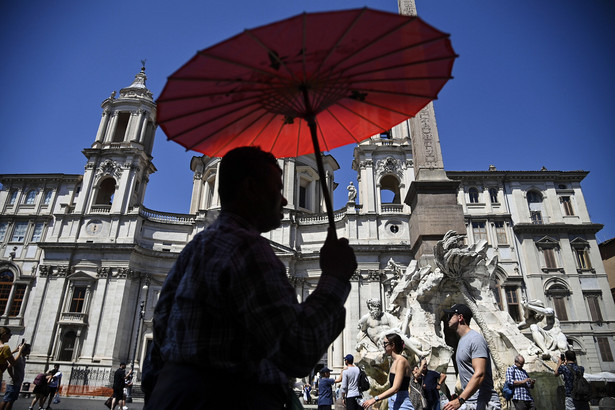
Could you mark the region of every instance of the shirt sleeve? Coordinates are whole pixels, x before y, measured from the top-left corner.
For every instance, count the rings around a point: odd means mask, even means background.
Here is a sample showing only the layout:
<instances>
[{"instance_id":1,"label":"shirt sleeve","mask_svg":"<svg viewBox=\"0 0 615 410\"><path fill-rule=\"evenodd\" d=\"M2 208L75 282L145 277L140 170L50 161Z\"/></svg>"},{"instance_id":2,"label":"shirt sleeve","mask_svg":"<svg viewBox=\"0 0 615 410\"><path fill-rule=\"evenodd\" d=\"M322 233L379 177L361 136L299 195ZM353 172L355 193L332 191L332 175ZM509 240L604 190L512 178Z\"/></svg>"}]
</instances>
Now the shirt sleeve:
<instances>
[{"instance_id":1,"label":"shirt sleeve","mask_svg":"<svg viewBox=\"0 0 615 410\"><path fill-rule=\"evenodd\" d=\"M308 373L314 365L324 354L328 346L343 329L345 324L345 310L343 305L350 291L350 284L329 276L322 276L316 288L303 303L298 303L295 290L289 283L284 265L275 255L269 243L266 239L259 236L259 240L248 240L243 243L246 249L237 249L231 260L233 261L230 284L234 295L233 299L238 316L258 347L263 350L262 355L270 360L282 371L289 376L299 377Z\"/></svg>"},{"instance_id":2,"label":"shirt sleeve","mask_svg":"<svg viewBox=\"0 0 615 410\"><path fill-rule=\"evenodd\" d=\"M471 357L472 359L477 358L484 358L489 359L489 353L487 343L483 337L475 337L472 346L472 352Z\"/></svg>"},{"instance_id":3,"label":"shirt sleeve","mask_svg":"<svg viewBox=\"0 0 615 410\"><path fill-rule=\"evenodd\" d=\"M341 394L346 394L348 389L348 379L347 372L345 371L343 371L342 376Z\"/></svg>"},{"instance_id":4,"label":"shirt sleeve","mask_svg":"<svg viewBox=\"0 0 615 410\"><path fill-rule=\"evenodd\" d=\"M506 373L506 378L505 382L509 384L512 384L514 380L514 370L511 365L510 367L507 368Z\"/></svg>"}]
</instances>

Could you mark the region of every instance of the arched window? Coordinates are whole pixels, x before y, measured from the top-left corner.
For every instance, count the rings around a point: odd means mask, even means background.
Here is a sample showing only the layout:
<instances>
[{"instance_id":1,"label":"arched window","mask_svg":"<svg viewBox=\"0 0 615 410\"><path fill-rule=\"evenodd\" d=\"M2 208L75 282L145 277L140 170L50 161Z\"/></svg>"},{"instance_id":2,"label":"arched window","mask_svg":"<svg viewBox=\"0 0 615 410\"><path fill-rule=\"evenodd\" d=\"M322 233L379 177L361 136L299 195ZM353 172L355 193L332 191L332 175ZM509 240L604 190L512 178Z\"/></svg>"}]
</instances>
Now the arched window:
<instances>
[{"instance_id":1,"label":"arched window","mask_svg":"<svg viewBox=\"0 0 615 410\"><path fill-rule=\"evenodd\" d=\"M4 314L6 307L8 303L10 294L13 284L14 277L13 272L7 269L0 272L0 315Z\"/></svg>"},{"instance_id":2,"label":"arched window","mask_svg":"<svg viewBox=\"0 0 615 410\"><path fill-rule=\"evenodd\" d=\"M19 316L23 302L27 286L26 284L14 284L14 273L8 269L3 269L0 273L0 315L4 315L7 307L10 304L8 312L8 316L12 317ZM11 297L11 291L14 287L12 298Z\"/></svg>"},{"instance_id":3,"label":"arched window","mask_svg":"<svg viewBox=\"0 0 615 410\"><path fill-rule=\"evenodd\" d=\"M542 197L541 193L533 190L527 192L527 200L528 204L538 203L542 203L543 198Z\"/></svg>"},{"instance_id":4,"label":"arched window","mask_svg":"<svg viewBox=\"0 0 615 410\"><path fill-rule=\"evenodd\" d=\"M495 204L499 203L498 198L498 189L494 188L490 188L489 191L490 198L490 202L493 204Z\"/></svg>"},{"instance_id":5,"label":"arched window","mask_svg":"<svg viewBox=\"0 0 615 410\"><path fill-rule=\"evenodd\" d=\"M386 203L395 204L401 204L400 192L399 187L399 182L397 178L392 175L386 175L381 178L380 183L381 199L381 203L386 204Z\"/></svg>"},{"instance_id":6,"label":"arched window","mask_svg":"<svg viewBox=\"0 0 615 410\"><path fill-rule=\"evenodd\" d=\"M542 205L543 197L541 193L535 190L531 190L527 192L527 200L530 213L530 219L533 224L543 224L542 209Z\"/></svg>"},{"instance_id":7,"label":"arched window","mask_svg":"<svg viewBox=\"0 0 615 410\"><path fill-rule=\"evenodd\" d=\"M75 331L70 330L65 333L62 337L61 343L61 347L58 359L60 361L72 361L75 347L76 336L77 336Z\"/></svg>"},{"instance_id":8,"label":"arched window","mask_svg":"<svg viewBox=\"0 0 615 410\"><path fill-rule=\"evenodd\" d=\"M35 203L37 192L37 190L33 190L35 189L28 191L25 200L25 204L30 205L34 205Z\"/></svg>"},{"instance_id":9,"label":"arched window","mask_svg":"<svg viewBox=\"0 0 615 410\"><path fill-rule=\"evenodd\" d=\"M51 201L53 193L53 190L49 189L45 191L44 198L44 205L49 205Z\"/></svg>"},{"instance_id":10,"label":"arched window","mask_svg":"<svg viewBox=\"0 0 615 410\"><path fill-rule=\"evenodd\" d=\"M547 289L546 294L548 297L552 299L555 312L557 318L561 321L566 321L568 320L566 304L567 300L570 295L570 291L567 287L562 284L554 284Z\"/></svg>"},{"instance_id":11,"label":"arched window","mask_svg":"<svg viewBox=\"0 0 615 410\"><path fill-rule=\"evenodd\" d=\"M98 205L111 205L113 200L113 196L115 192L115 188L116 184L115 180L112 178L106 178L100 182L98 190L97 198L95 203Z\"/></svg>"},{"instance_id":12,"label":"arched window","mask_svg":"<svg viewBox=\"0 0 615 410\"><path fill-rule=\"evenodd\" d=\"M473 187L471 187L468 191L470 204L471 203L478 203L479 201L479 193L477 188Z\"/></svg>"},{"instance_id":13,"label":"arched window","mask_svg":"<svg viewBox=\"0 0 615 410\"><path fill-rule=\"evenodd\" d=\"M10 191L9 201L9 205L14 205L17 199L18 194L18 190L14 189Z\"/></svg>"}]
</instances>

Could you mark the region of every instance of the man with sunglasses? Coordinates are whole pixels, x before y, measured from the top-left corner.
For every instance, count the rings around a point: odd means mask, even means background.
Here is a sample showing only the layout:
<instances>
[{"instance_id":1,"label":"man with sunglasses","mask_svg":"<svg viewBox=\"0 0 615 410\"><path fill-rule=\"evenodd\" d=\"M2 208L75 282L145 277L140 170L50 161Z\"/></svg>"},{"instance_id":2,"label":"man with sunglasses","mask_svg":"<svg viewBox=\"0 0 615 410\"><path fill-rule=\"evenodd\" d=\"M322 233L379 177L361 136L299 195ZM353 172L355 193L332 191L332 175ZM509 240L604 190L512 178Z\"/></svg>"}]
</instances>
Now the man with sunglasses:
<instances>
[{"instance_id":1,"label":"man with sunglasses","mask_svg":"<svg viewBox=\"0 0 615 410\"><path fill-rule=\"evenodd\" d=\"M459 394L457 399L450 401L442 410L470 409L485 410L500 409L501 407L497 393L493 387L491 360L490 352L484 337L479 333L469 327L472 316L470 308L464 304L455 304L449 309L443 309L448 315L448 327L456 332L460 339L456 351L456 362L460 380L463 391Z\"/></svg>"}]
</instances>

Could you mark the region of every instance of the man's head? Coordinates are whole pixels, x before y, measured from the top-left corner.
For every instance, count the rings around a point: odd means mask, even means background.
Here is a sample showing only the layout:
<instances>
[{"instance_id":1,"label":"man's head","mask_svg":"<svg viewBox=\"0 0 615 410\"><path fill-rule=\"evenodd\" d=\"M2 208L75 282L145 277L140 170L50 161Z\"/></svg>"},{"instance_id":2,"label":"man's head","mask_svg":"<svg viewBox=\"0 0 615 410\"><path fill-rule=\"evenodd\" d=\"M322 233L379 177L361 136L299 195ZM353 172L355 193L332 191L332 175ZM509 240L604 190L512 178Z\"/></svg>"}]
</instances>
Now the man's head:
<instances>
[{"instance_id":1,"label":"man's head","mask_svg":"<svg viewBox=\"0 0 615 410\"><path fill-rule=\"evenodd\" d=\"M0 328L0 340L4 343L8 342L12 335L10 328L3 326L1 327Z\"/></svg>"},{"instance_id":2,"label":"man's head","mask_svg":"<svg viewBox=\"0 0 615 410\"><path fill-rule=\"evenodd\" d=\"M126 364L125 362L121 362L120 364L120 368L126 368Z\"/></svg>"},{"instance_id":3,"label":"man's head","mask_svg":"<svg viewBox=\"0 0 615 410\"><path fill-rule=\"evenodd\" d=\"M218 190L222 209L236 213L250 222L261 232L266 232L280 226L282 215L282 208L288 203L282 194L281 170L274 156L270 153L265 152L256 147L240 147L230 151L221 159L219 177L219 186Z\"/></svg>"},{"instance_id":4,"label":"man's head","mask_svg":"<svg viewBox=\"0 0 615 410\"><path fill-rule=\"evenodd\" d=\"M467 305L463 304L455 304L448 309L444 309L444 312L448 315L447 318L449 327L455 329L460 325L470 326L469 325L472 317L472 313L470 309Z\"/></svg>"},{"instance_id":5,"label":"man's head","mask_svg":"<svg viewBox=\"0 0 615 410\"><path fill-rule=\"evenodd\" d=\"M566 361L569 362L576 362L576 354L574 351L570 350L569 350L565 352Z\"/></svg>"},{"instance_id":6,"label":"man's head","mask_svg":"<svg viewBox=\"0 0 615 410\"><path fill-rule=\"evenodd\" d=\"M54 365L53 369L57 371L59 370L60 365L58 364L54 364Z\"/></svg>"},{"instance_id":7,"label":"man's head","mask_svg":"<svg viewBox=\"0 0 615 410\"><path fill-rule=\"evenodd\" d=\"M320 373L320 375L324 377L328 377L330 374L331 370L326 366L322 368L319 373Z\"/></svg>"},{"instance_id":8,"label":"man's head","mask_svg":"<svg viewBox=\"0 0 615 410\"><path fill-rule=\"evenodd\" d=\"M519 354L520 355L515 356L514 362L517 367L521 368L524 366L525 360L523 356Z\"/></svg>"},{"instance_id":9,"label":"man's head","mask_svg":"<svg viewBox=\"0 0 615 410\"><path fill-rule=\"evenodd\" d=\"M22 349L22 353L20 353L24 356L28 356L31 352L31 345L27 343L25 343Z\"/></svg>"},{"instance_id":10,"label":"man's head","mask_svg":"<svg viewBox=\"0 0 615 410\"><path fill-rule=\"evenodd\" d=\"M344 358L347 364L353 364L354 360L354 359L353 355L349 354L347 354Z\"/></svg>"},{"instance_id":11,"label":"man's head","mask_svg":"<svg viewBox=\"0 0 615 410\"><path fill-rule=\"evenodd\" d=\"M427 361L424 357L420 362L420 370L422 374L426 374L428 370L427 363Z\"/></svg>"},{"instance_id":12,"label":"man's head","mask_svg":"<svg viewBox=\"0 0 615 410\"><path fill-rule=\"evenodd\" d=\"M380 300L378 299L372 298L367 301L367 306L371 316L375 319L379 319L382 315L382 304Z\"/></svg>"}]
</instances>

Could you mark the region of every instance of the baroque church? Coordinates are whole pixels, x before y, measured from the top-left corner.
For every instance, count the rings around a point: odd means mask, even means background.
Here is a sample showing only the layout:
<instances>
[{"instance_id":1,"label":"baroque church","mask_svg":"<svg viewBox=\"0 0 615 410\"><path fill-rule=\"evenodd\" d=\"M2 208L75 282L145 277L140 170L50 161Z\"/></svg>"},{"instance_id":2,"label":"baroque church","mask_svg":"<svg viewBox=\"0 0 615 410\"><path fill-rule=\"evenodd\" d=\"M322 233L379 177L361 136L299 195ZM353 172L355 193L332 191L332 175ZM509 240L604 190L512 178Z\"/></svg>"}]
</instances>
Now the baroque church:
<instances>
[{"instance_id":1,"label":"baroque church","mask_svg":"<svg viewBox=\"0 0 615 410\"><path fill-rule=\"evenodd\" d=\"M23 338L32 344L26 380L54 362L65 369L65 384L78 383L73 370L102 371L105 376L98 381L92 376L89 384L109 385L107 376L122 360L134 365L140 381L140 368L152 336L152 315L165 277L184 246L217 217L220 207L217 191L219 158L194 156L189 165L193 173L193 187L189 214L162 212L146 208L143 195L154 168L152 150L156 129L156 105L142 68L132 84L102 102L102 117L91 146L84 149L84 174L0 174L0 307L2 324L13 331L12 345ZM433 246L450 228L465 236L468 245L485 239L489 255L498 257L499 264L491 280L491 289L499 310L507 312L515 323L523 321L522 300L540 300L554 310L564 332L587 372L615 371L615 308L595 235L603 226L591 221L581 187L586 171L503 171L493 168L483 171L444 171L433 105L429 104L415 117L382 134L367 139L354 148L353 168L357 173L358 186L340 187L332 178L339 165L331 155L323 155L329 193L348 196L347 206L333 212L338 235L348 238L355 251L359 265L347 303L346 327L322 360L338 374L345 354L355 352L358 321L368 312L366 301L378 298L386 310L391 277L415 261L423 265L433 260ZM288 277L301 301L311 293L319 278L318 256L328 228L314 155L277 160L283 171L284 195L288 200L281 227L264 235L287 268Z\"/></svg>"}]
</instances>

